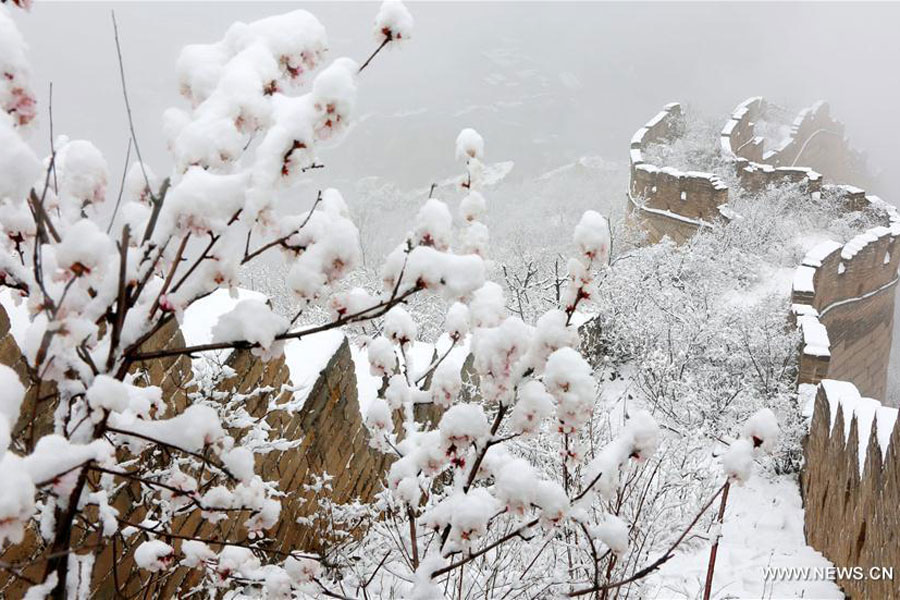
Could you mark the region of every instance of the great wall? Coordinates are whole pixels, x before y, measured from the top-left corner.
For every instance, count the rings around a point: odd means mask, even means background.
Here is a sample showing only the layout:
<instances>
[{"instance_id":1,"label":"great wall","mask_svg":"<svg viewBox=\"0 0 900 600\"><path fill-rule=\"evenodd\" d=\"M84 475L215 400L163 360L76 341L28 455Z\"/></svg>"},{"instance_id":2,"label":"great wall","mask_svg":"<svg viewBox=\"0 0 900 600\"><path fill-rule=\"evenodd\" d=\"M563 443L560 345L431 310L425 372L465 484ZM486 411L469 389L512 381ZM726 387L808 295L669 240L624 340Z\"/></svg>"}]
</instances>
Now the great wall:
<instances>
[{"instance_id":1,"label":"great wall","mask_svg":"<svg viewBox=\"0 0 900 600\"><path fill-rule=\"evenodd\" d=\"M895 242L900 234L900 217L894 207L850 184L864 178L863 157L852 149L843 134L843 125L831 118L827 104L820 102L802 111L790 125L790 134L775 149L768 150L756 127L770 109L765 99L755 96L738 105L720 132L720 153L733 165L735 179L743 187L756 190L781 181L805 183L805 193L819 194L826 190L838 194L848 212L876 206L884 216L883 223L845 242L825 241L811 249L794 271L791 310L785 319L799 327L803 338L798 353L798 397L810 422L804 445L804 465L800 477L807 542L839 567L900 567L900 427L897 423L897 409L881 405L886 393L900 250ZM645 158L648 144L669 142L678 135L681 106L672 102L634 134L630 147L631 179L626 208L627 219L644 231L647 242L654 243L667 236L679 244L713 223L731 218L727 205L731 190L718 175L652 164ZM896 598L900 596L897 580L867 580L839 577L836 582L853 598Z\"/></svg>"},{"instance_id":2,"label":"great wall","mask_svg":"<svg viewBox=\"0 0 900 600\"><path fill-rule=\"evenodd\" d=\"M900 249L895 247L900 228L898 212L878 198L846 184L862 174L861 159L844 138L842 125L830 117L827 105L821 102L802 112L791 125L791 135L774 150L766 150L763 138L755 133L755 123L770 109L762 98L750 98L735 109L720 133L721 153L732 162L739 184L754 190L779 181L805 182L808 194L830 189L840 193L849 211L874 203L887 215L885 222L845 243L824 242L809 252L795 270L790 320L802 329L803 342L798 351L798 393L810 419L801 484L805 507L807 541L837 566L900 566L900 458L897 410L861 396L884 399L893 327L893 313ZM234 351L226 363L233 374L220 383L220 389L248 396L246 409L253 418L264 418L282 437L301 441L297 447L258 458L258 471L285 491L279 529L272 536L278 548L316 550L330 534L327 522L296 527L297 520L310 517L315 508L314 494L303 486L328 472L334 502L371 501L379 490L388 457L371 448L360 410L356 372L349 344L344 338L316 378L301 409L269 412L270 402L287 403L293 394L288 367L282 358L265 363L247 351ZM719 220L728 220L729 186L713 173L681 170L648 162L644 151L650 143L664 143L677 134L681 105L669 104L634 135L630 146L631 178L627 195L628 219L643 228L650 243L667 236L680 243ZM183 357L140 365L148 383L161 386L173 410L183 409L194 386L191 360ZM94 572L101 573L97 591L112 591L113 581L133 592L141 583L129 554L109 546L97 559ZM27 369L6 311L0 306L0 363L10 365L27 381ZM900 598L895 582L838 580L847 594L861 598ZM243 539L238 517L213 526L198 513L178 525L179 530L213 537L236 533ZM165 598L185 594L196 582L196 574L179 567L157 582L156 592ZM41 407L48 390L29 388L23 415L35 410L40 428L49 428L51 412ZM180 329L173 323L144 344L145 351L185 345ZM34 536L24 544L10 548L0 560L25 560L39 545ZM0 582L4 597L21 597L16 580ZM140 494L139 486L125 487L121 494ZM122 513L130 521L140 520L144 515ZM25 418L15 431L24 436Z\"/></svg>"}]
</instances>

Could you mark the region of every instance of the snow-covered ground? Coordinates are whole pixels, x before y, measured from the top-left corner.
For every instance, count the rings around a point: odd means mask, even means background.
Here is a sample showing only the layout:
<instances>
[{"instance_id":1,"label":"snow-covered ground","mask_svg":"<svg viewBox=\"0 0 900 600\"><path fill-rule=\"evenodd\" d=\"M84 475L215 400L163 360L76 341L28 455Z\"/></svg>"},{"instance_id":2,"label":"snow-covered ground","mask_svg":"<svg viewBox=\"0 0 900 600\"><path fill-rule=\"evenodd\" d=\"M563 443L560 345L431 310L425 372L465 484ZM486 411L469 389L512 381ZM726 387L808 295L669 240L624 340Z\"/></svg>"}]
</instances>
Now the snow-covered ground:
<instances>
[{"instance_id":1,"label":"snow-covered ground","mask_svg":"<svg viewBox=\"0 0 900 600\"><path fill-rule=\"evenodd\" d=\"M743 486L731 485L713 581L712 598L722 599L803 598L823 599L844 597L839 587L831 581L785 581L766 576L766 570L772 568L826 568L832 566L831 562L806 543L804 533L804 511L796 475L773 475L758 471ZM649 578L645 591L647 599L702 598L711 544L710 530L697 529L676 552L674 557ZM630 367L619 368L620 377L602 384L599 406L605 413L612 427L616 428L624 421L623 414L641 408L641 402L632 380ZM720 471L717 458L710 457L709 472L715 478ZM658 555L651 552L648 562L656 559ZM718 509L718 500L709 512Z\"/></svg>"},{"instance_id":2,"label":"snow-covered ground","mask_svg":"<svg viewBox=\"0 0 900 600\"><path fill-rule=\"evenodd\" d=\"M828 568L832 563L806 544L803 531L804 515L797 479L792 476L781 476L771 480L757 473L743 486L731 486L718 553L712 591L712 598L844 598L842 591L831 581L776 581L766 578L766 568ZM652 577L648 598L702 598L709 555L709 543L702 543L692 552L678 554Z\"/></svg>"}]
</instances>

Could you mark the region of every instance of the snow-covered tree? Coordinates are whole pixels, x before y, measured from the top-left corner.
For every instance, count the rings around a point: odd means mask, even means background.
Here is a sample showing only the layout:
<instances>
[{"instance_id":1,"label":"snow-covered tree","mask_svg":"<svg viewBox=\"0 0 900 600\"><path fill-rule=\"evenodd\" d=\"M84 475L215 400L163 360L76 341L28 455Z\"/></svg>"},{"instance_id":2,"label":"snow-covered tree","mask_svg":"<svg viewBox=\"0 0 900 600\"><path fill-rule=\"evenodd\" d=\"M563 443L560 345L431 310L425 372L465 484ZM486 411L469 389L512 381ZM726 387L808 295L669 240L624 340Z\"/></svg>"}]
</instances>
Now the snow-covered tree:
<instances>
[{"instance_id":1,"label":"snow-covered tree","mask_svg":"<svg viewBox=\"0 0 900 600\"><path fill-rule=\"evenodd\" d=\"M23 139L36 110L23 43L4 6L0 8L0 242L0 280L28 309L30 320L23 346L27 378L0 366L0 545L30 545L28 560L0 565L7 572L24 579L23 567L42 564L43 577L28 581L30 598L88 596L95 557L106 547L129 547L147 583L178 566L202 572L202 587L228 597L441 597L451 586L477 595L590 595L638 582L668 559L726 486L697 505L699 510L666 538L665 551L648 561L648 535L636 530L642 508L622 498L659 467L660 426L647 410L629 409L614 419L598 413L598 386L591 366L579 350L578 313L603 298L600 283L609 279L610 231L606 219L593 210L584 213L574 230L571 258L557 266L551 303L512 314L500 284L486 280L489 233L485 223L484 140L474 129L463 129L456 141L456 157L465 163L456 218L440 198L425 198L407 234L384 259L377 287L351 286L362 260L358 232L340 192L323 185L306 211L278 211L278 200L292 197L299 180L321 171L318 149L343 137L354 117L360 77L383 48L410 39L414 21L401 2L387 1L374 19L375 51L360 64L346 57L328 61L325 29L311 14L300 10L230 27L219 42L186 46L176 63L179 85L189 107L167 109L162 121L175 168L161 176L139 157L123 177L119 200L112 204L107 162L90 142L59 137L43 162ZM366 537L323 554L271 551L268 534L281 519L279 490L255 471L258 434L237 436L236 399L215 393L215 374L199 382L213 391L180 405L143 377L144 364L224 350L247 349L264 361L281 356L285 342L331 329L364 326L371 372L384 382L364 417L374 446L393 457L377 502L354 510L370 519ZM293 304L287 317L262 300L244 299L217 321L208 344L148 348L148 342L181 320L188 306L221 288L235 289L246 265L280 251ZM411 316L408 303L421 296L433 297L443 316L439 352L420 365L410 351L424 325ZM747 472L748 444L770 447L770 422L750 423L725 460L728 476L739 481ZM237 519L248 536L211 539L176 529L187 514L212 523ZM442 409L434 424L416 419L420 403ZM323 318L298 327L299 319L316 310ZM327 480L311 485L329 502ZM625 562L633 540L642 544Z\"/></svg>"},{"instance_id":2,"label":"snow-covered tree","mask_svg":"<svg viewBox=\"0 0 900 600\"><path fill-rule=\"evenodd\" d=\"M117 203L108 202L109 173L105 158L90 142L57 137L52 154L41 163L22 136L35 114L24 44L6 8L0 8L0 103L0 206L4 248L0 262L3 285L15 291L31 316L22 351L27 361L27 381L3 366L0 472L6 485L0 493L0 543L21 544L29 530L36 548L28 562L45 564L43 579L33 582L33 596L65 597L104 544L132 544L137 566L154 574L178 564L208 570L208 581L226 585L233 580L262 586L275 595L312 581L317 565L304 555L267 555L265 545L239 540L196 540L169 529L178 517L197 511L209 522L238 517L252 538L261 538L280 518L279 492L254 472L253 450L225 431L223 406L208 402L179 407L141 377L139 364L219 349L247 348L265 360L279 355L286 340L307 336L261 301L243 300L215 326L211 344L147 350L144 344L181 317L188 305L221 287L234 288L242 266L265 254L280 250L289 265L287 281L300 307L331 303L334 316L317 331L377 317L426 288L465 298L482 284L481 258L451 253L447 244L415 256L380 294L338 296L333 289L359 262L358 234L339 192L323 188L304 214L278 216L275 202L307 171L319 168L317 149L342 137L353 117L360 74L384 46L410 38L413 20L401 3L387 2L375 19L376 50L361 66L347 57L326 61L327 39L323 26L305 10L232 26L219 42L186 46L176 65L182 94L191 106L166 110L163 126L176 168L161 177L139 158L126 173ZM24 564L3 564L7 571L19 575ZM26 387L35 391L30 406L23 404ZM121 492L131 485L138 491L135 498ZM81 530L97 536L87 545ZM163 540L181 540L178 549Z\"/></svg>"}]
</instances>

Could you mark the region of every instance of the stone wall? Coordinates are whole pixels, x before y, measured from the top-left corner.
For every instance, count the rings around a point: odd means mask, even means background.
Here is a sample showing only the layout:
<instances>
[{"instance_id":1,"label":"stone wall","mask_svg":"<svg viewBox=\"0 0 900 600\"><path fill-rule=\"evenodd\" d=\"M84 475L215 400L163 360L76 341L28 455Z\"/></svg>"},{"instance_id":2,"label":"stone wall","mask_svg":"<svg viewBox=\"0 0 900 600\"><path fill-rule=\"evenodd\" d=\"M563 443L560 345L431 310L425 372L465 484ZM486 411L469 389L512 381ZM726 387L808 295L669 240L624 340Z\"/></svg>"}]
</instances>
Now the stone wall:
<instances>
[{"instance_id":1,"label":"stone wall","mask_svg":"<svg viewBox=\"0 0 900 600\"><path fill-rule=\"evenodd\" d=\"M722 155L731 160L742 186L751 190L786 181L806 184L810 193L821 191L824 172L832 182L859 182L865 179L864 157L851 148L844 136L844 125L831 118L828 105L821 101L801 111L790 125L790 133L777 148L765 149L765 139L756 132L757 123L767 118L771 108L762 96L744 100L733 112L720 133L720 148ZM678 136L682 113L680 103L670 103L633 135L630 146L631 173L626 212L630 221L639 223L652 244L667 236L680 243L711 222L724 217L719 208L728 202L728 188L715 174L693 171L683 171L664 165L653 165L646 160L645 149L649 144L662 143Z\"/></svg>"},{"instance_id":2,"label":"stone wall","mask_svg":"<svg viewBox=\"0 0 900 600\"><path fill-rule=\"evenodd\" d=\"M665 142L677 135L682 117L681 105L677 103L671 103L635 133L631 141L630 154L631 181L628 194L627 213L630 220L638 223L647 233L648 241L655 243L667 235L679 243L691 236L698 228L707 226L714 220L722 217L718 209L728 201L728 188L714 174L692 171L685 172L666 166L654 165L646 161L644 151L649 144Z\"/></svg>"},{"instance_id":3,"label":"stone wall","mask_svg":"<svg viewBox=\"0 0 900 600\"><path fill-rule=\"evenodd\" d=\"M46 382L40 388L32 383L27 364L11 330L9 316L4 308L0 305L0 362L15 369L26 389L26 394L21 411L21 417L14 431L14 443L17 450L24 451L33 435L35 439L52 431L55 406L53 390ZM187 404L187 395L191 390L192 369L190 359L183 356L134 365L134 373L148 383L161 386L172 410L181 411ZM8 546L0 556L0 560L15 563L25 562L41 553L43 544L37 531L32 527L26 531L26 536L22 543ZM184 341L176 322L172 321L142 345L141 350L146 351L183 346ZM120 511L120 516L142 518L143 514L138 515L128 510L130 499L140 496L139 486L124 485L111 503ZM4 571L0 573L0 598L22 598L27 587ZM113 562L111 546L107 546L97 559L95 573L110 573ZM25 571L25 575L38 580L43 576L44 563L37 562ZM73 532L73 539L77 541L80 537L89 543L95 543L86 532ZM133 563L128 560L121 563L134 571ZM35 430L33 434L31 430L32 414Z\"/></svg>"},{"instance_id":4,"label":"stone wall","mask_svg":"<svg viewBox=\"0 0 900 600\"><path fill-rule=\"evenodd\" d=\"M328 521L308 520L317 509L316 493L305 487L319 476L330 475L328 498L337 503L369 502L381 488L383 477L391 457L370 448L368 432L363 423L358 402L355 369L346 338L318 376L301 408L270 411L270 402L279 405L291 400L290 374L283 358L265 362L243 350L232 352L226 364L235 373L217 387L229 393L247 395L245 408L251 417L266 420L274 436L301 442L289 450L257 456L257 471L264 480L274 480L283 493L281 518L276 530L270 532L270 549L285 552L296 550L316 551L343 534L341 528L333 529ZM143 536L136 535L129 547L107 545L96 560L94 571L98 597L114 597L115 583L132 593L141 589L141 573L133 567L132 552ZM161 386L173 415L184 409L191 391L192 366L189 358L182 356L135 365L148 384ZM243 513L213 525L197 511L174 522L172 530L211 539L247 539L242 523L249 516ZM155 597L180 597L196 584L199 572L176 568L162 577L156 578L149 593ZM0 361L15 368L24 382L28 381L27 366L11 332L7 312L0 306ZM113 502L123 519L139 523L146 515L137 501L142 491L138 484L124 486ZM174 320L143 346L145 351L184 346L184 340ZM17 563L40 551L41 544L33 528L24 543L9 547L0 559ZM0 573L0 597L21 598L25 587L6 573ZM431 406L417 407L417 415L435 421L440 415ZM52 411L42 406L38 414L48 417L40 421L42 429L52 426ZM23 414L30 414L27 403L35 400L35 390L29 388ZM43 567L38 563L28 575L41 576ZM95 543L90 534L82 534L82 543ZM178 548L180 540L167 540Z\"/></svg>"},{"instance_id":5,"label":"stone wall","mask_svg":"<svg viewBox=\"0 0 900 600\"><path fill-rule=\"evenodd\" d=\"M888 226L872 228L843 245L830 241L821 243L810 251L795 272L792 297L793 308L803 332L804 344L800 356L800 383L817 383L824 378L844 380L854 383L865 396L881 399L886 398L887 375L892 339L894 306L898 271L900 264L900 246L896 242L900 232L900 218L895 210L874 197L869 197L870 202L879 202L887 215Z\"/></svg>"},{"instance_id":6,"label":"stone wall","mask_svg":"<svg viewBox=\"0 0 900 600\"><path fill-rule=\"evenodd\" d=\"M852 577L839 578L837 582L850 598L876 600L900 598L900 445L900 426L897 422L897 410L880 406L876 401L861 398L852 384L825 379L812 393L814 405L809 433L804 443L804 468L801 475L801 488L805 506L805 530L808 543L821 552L838 567L861 567L867 576L870 569L893 568L893 579L870 577L863 580Z\"/></svg>"},{"instance_id":7,"label":"stone wall","mask_svg":"<svg viewBox=\"0 0 900 600\"><path fill-rule=\"evenodd\" d=\"M309 487L319 476L329 475L331 491L324 494L335 503L370 502L381 488L381 479L389 457L370 448L368 432L363 423L358 402L355 371L348 342L346 338L322 370L302 406L288 411L269 411L270 403L283 404L291 399L289 372L282 358L263 363L249 351L235 351L227 362L236 373L219 387L244 395L260 387L269 391L249 397L246 408L251 417L266 420L277 437L302 441L296 448L257 456L257 471L264 480L274 481L284 495L281 499L281 517L276 528L266 533L271 542L264 547L279 552L322 550L345 532L341 527L333 530L326 520L309 520L318 508L317 493ZM189 535L219 539L246 539L247 533L242 526L246 513L212 527L198 514L194 514L174 529ZM180 597L198 582L200 571L183 569L174 569L156 584L162 597ZM130 564L119 564L121 576L129 576ZM175 539L176 551L180 543Z\"/></svg>"},{"instance_id":8,"label":"stone wall","mask_svg":"<svg viewBox=\"0 0 900 600\"><path fill-rule=\"evenodd\" d=\"M812 417L809 434L804 443L805 459L801 479L807 541L839 567L861 567L867 575L870 568L895 568L894 580L841 578L837 581L851 598L900 598L900 426L896 425L898 411L859 395L885 399L900 255L900 218L895 208L855 187L826 185L819 170L832 181L861 181L863 160L843 138L843 127L831 118L823 102L801 112L791 125L790 134L777 149L766 150L764 139L756 134L756 124L766 117L767 105L762 98L749 98L733 112L720 137L722 154L731 157L742 185L754 190L786 179L807 184L807 193L838 192L848 212L874 207L885 215L883 225L869 230L842 244L832 241L822 243L808 253L794 274L791 310L803 334L799 356L799 396L810 400L804 414ZM629 205L647 176L640 172L641 147L644 139L664 139L668 129L659 125L672 117L672 105L632 139L632 186ZM676 240L692 233L682 225L690 221L684 212L666 221L657 214L648 219L642 208L643 224L653 242L668 234ZM693 232L704 224L693 223Z\"/></svg>"},{"instance_id":9,"label":"stone wall","mask_svg":"<svg viewBox=\"0 0 900 600\"><path fill-rule=\"evenodd\" d=\"M819 134L823 127L844 128L827 118L827 105L818 102L816 110L808 109L802 111L792 126L791 133L777 150L766 150L764 138L756 135L755 125L766 116L768 105L762 97L752 97L740 104L732 113L730 118L723 128L720 137L720 148L723 156L732 159L742 186L751 190L760 189L768 185L785 182L806 183L810 192L820 191L823 177L806 162L801 166L795 166L796 160L800 158L800 150L807 143L816 150L816 156L824 152L836 152L838 156L844 156L844 148L819 145L810 138L814 133L816 139L840 140L829 130L830 135ZM804 158L810 153L804 150ZM825 164L823 159L817 164Z\"/></svg>"}]
</instances>

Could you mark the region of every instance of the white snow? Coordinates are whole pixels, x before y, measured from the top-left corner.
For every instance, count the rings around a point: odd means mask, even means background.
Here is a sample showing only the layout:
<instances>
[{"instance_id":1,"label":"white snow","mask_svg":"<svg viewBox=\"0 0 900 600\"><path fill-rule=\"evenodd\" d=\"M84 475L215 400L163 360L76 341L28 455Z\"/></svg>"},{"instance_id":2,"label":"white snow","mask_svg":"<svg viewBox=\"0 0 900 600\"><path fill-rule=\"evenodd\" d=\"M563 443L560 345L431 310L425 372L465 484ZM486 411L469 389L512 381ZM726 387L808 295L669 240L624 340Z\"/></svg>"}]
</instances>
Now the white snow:
<instances>
[{"instance_id":1,"label":"white snow","mask_svg":"<svg viewBox=\"0 0 900 600\"><path fill-rule=\"evenodd\" d=\"M862 397L856 387L850 382L826 379L821 382L830 406L830 427L834 427L839 408L843 413L845 443L849 440L851 420L857 418L859 470L862 475L864 467L873 423L877 423L876 435L882 454L882 460L886 459L891 435L898 416L898 409L884 406L877 400Z\"/></svg>"},{"instance_id":2,"label":"white snow","mask_svg":"<svg viewBox=\"0 0 900 600\"><path fill-rule=\"evenodd\" d=\"M333 329L296 339L290 340L284 346L284 356L285 362L290 372L290 380L294 391L293 396L292 407L296 410L300 408L323 370L342 344L345 338L344 333L339 329Z\"/></svg>"},{"instance_id":3,"label":"white snow","mask_svg":"<svg viewBox=\"0 0 900 600\"><path fill-rule=\"evenodd\" d=\"M155 572L165 569L172 564L174 557L174 549L167 544L159 540L152 540L141 543L137 548L134 553L135 564L140 568Z\"/></svg>"},{"instance_id":4,"label":"white snow","mask_svg":"<svg viewBox=\"0 0 900 600\"><path fill-rule=\"evenodd\" d=\"M214 342L226 342L242 340L258 345L267 352L275 342L276 335L285 333L289 325L288 319L275 313L268 305L261 301L253 299L246 299L238 302L232 310L220 316L212 331Z\"/></svg>"},{"instance_id":5,"label":"white snow","mask_svg":"<svg viewBox=\"0 0 900 600\"><path fill-rule=\"evenodd\" d=\"M802 332L804 344L803 352L808 355L825 357L830 356L830 342L826 327L821 323L817 317L805 314L798 316L797 320Z\"/></svg>"},{"instance_id":6,"label":"white snow","mask_svg":"<svg viewBox=\"0 0 900 600\"><path fill-rule=\"evenodd\" d=\"M793 278L793 290L798 292L809 293L815 293L814 279L816 272L815 268L803 265L796 268Z\"/></svg>"},{"instance_id":7,"label":"white snow","mask_svg":"<svg viewBox=\"0 0 900 600\"><path fill-rule=\"evenodd\" d=\"M409 39L411 37L414 24L414 19L401 1L397 0L386 0L381 6L375 18L374 31L377 39L387 39L392 41Z\"/></svg>"},{"instance_id":8,"label":"white snow","mask_svg":"<svg viewBox=\"0 0 900 600\"><path fill-rule=\"evenodd\" d=\"M456 141L456 156L457 160L468 160L472 159L483 160L484 156L484 141L482 137L478 132L471 128L465 128L459 134Z\"/></svg>"},{"instance_id":9,"label":"white snow","mask_svg":"<svg viewBox=\"0 0 900 600\"><path fill-rule=\"evenodd\" d=\"M581 254L597 265L606 265L609 259L610 239L609 225L605 217L595 211L589 210L583 214L574 231L574 241Z\"/></svg>"},{"instance_id":10,"label":"white snow","mask_svg":"<svg viewBox=\"0 0 900 600\"><path fill-rule=\"evenodd\" d=\"M713 589L713 598L844 598L843 594L833 582L809 580L783 581L766 580L764 570L768 567L798 568L831 567L831 563L805 542L803 509L797 481L791 476L782 476L772 480L757 476L743 486L731 488L718 552ZM647 598L702 598L710 545L704 542L690 552L678 554L650 578L651 586L647 591Z\"/></svg>"},{"instance_id":11,"label":"white snow","mask_svg":"<svg viewBox=\"0 0 900 600\"><path fill-rule=\"evenodd\" d=\"M240 301L252 299L262 302L266 301L266 296L259 292L241 288L231 290L220 288L209 295L196 301L185 310L183 319L181 323L181 330L186 345L192 346L210 343L213 339L212 330L222 315L232 311Z\"/></svg>"},{"instance_id":12,"label":"white snow","mask_svg":"<svg viewBox=\"0 0 900 600\"><path fill-rule=\"evenodd\" d=\"M842 244L833 240L827 240L819 243L807 252L801 264L811 267L820 267L825 259L834 252L841 248Z\"/></svg>"}]
</instances>

